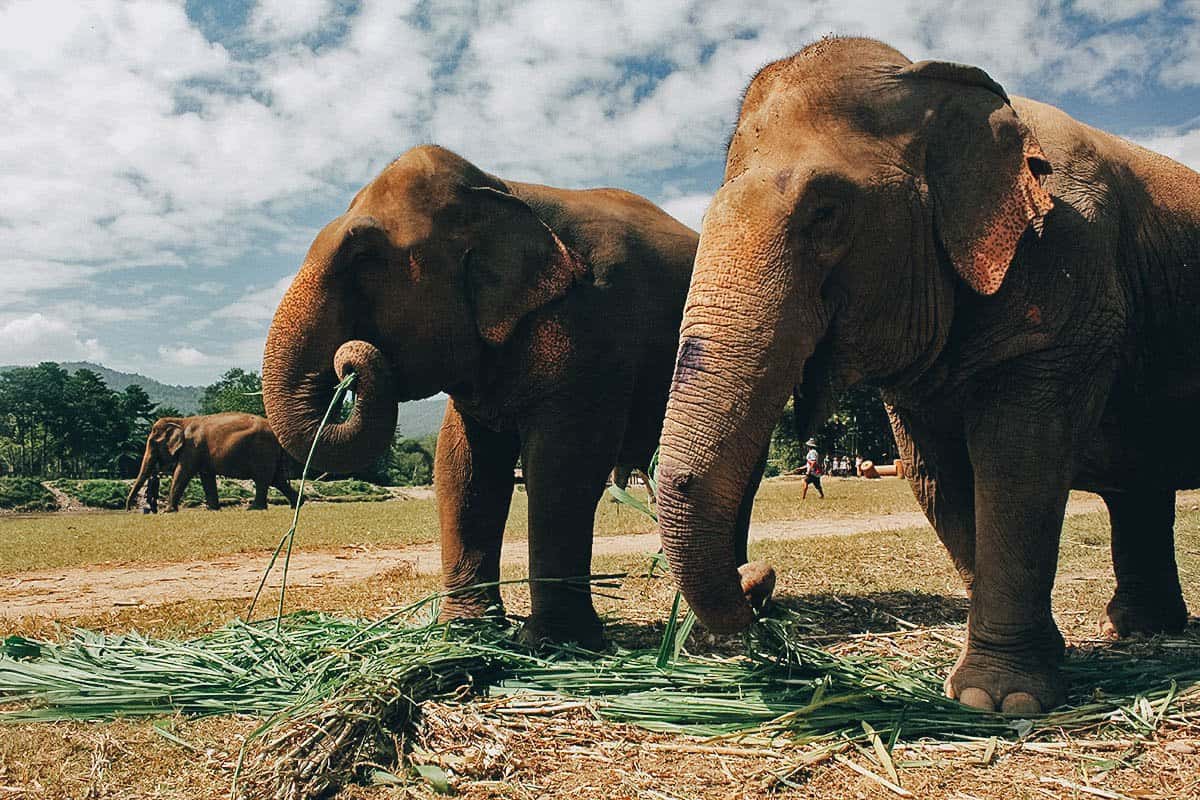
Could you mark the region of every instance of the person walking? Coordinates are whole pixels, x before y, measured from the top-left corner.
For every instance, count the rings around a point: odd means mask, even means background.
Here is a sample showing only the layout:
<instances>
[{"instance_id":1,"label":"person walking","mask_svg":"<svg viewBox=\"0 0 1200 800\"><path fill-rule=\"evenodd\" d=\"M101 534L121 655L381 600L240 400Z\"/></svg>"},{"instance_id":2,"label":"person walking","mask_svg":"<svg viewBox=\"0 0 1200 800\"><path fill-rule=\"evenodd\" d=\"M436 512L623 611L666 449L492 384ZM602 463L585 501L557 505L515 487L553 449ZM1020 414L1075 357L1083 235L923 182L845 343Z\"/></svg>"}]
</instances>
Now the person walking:
<instances>
[{"instance_id":1,"label":"person walking","mask_svg":"<svg viewBox=\"0 0 1200 800\"><path fill-rule=\"evenodd\" d=\"M806 498L809 487L814 486L819 495L823 499L824 495L820 480L822 469L815 439L809 439L804 445L810 448L806 456L807 470L802 491L802 501Z\"/></svg>"}]
</instances>

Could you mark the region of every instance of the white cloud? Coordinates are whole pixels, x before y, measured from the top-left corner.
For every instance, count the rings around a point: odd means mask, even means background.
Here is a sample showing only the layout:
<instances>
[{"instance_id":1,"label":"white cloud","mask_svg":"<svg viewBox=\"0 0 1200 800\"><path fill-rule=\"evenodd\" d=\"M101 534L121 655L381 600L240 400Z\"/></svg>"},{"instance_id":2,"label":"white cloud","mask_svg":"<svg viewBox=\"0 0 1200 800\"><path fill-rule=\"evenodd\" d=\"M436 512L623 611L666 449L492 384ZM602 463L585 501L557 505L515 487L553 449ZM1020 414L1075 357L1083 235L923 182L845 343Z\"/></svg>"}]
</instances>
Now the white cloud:
<instances>
[{"instance_id":1,"label":"white cloud","mask_svg":"<svg viewBox=\"0 0 1200 800\"><path fill-rule=\"evenodd\" d=\"M161 312L160 303L155 305L142 304L130 306L72 300L53 304L49 307L55 317L83 324L106 323L116 323L152 319Z\"/></svg>"},{"instance_id":2,"label":"white cloud","mask_svg":"<svg viewBox=\"0 0 1200 800\"><path fill-rule=\"evenodd\" d=\"M36 312L25 316L14 317L0 323L0 364L35 364L45 360L62 361L84 360L101 361L108 354L95 338L83 338L78 328L65 320Z\"/></svg>"},{"instance_id":3,"label":"white cloud","mask_svg":"<svg viewBox=\"0 0 1200 800\"><path fill-rule=\"evenodd\" d=\"M1139 139L1139 144L1182 163L1194 170L1200 172L1200 127L1184 132L1164 132Z\"/></svg>"},{"instance_id":4,"label":"white cloud","mask_svg":"<svg viewBox=\"0 0 1200 800\"><path fill-rule=\"evenodd\" d=\"M250 35L257 39L268 41L288 41L297 40L316 30L323 19L327 17L332 10L332 2L328 0L259 0L251 14L247 25Z\"/></svg>"},{"instance_id":5,"label":"white cloud","mask_svg":"<svg viewBox=\"0 0 1200 800\"><path fill-rule=\"evenodd\" d=\"M1164 85L1175 87L1200 86L1200 0L1188 0L1178 6L1178 12L1189 20L1178 31L1168 51L1170 55L1168 63L1161 71L1160 79Z\"/></svg>"},{"instance_id":6,"label":"white cloud","mask_svg":"<svg viewBox=\"0 0 1200 800\"><path fill-rule=\"evenodd\" d=\"M1164 4L1162 0L1074 0L1073 5L1074 9L1104 22L1114 22L1130 19L1162 8Z\"/></svg>"},{"instance_id":7,"label":"white cloud","mask_svg":"<svg viewBox=\"0 0 1200 800\"><path fill-rule=\"evenodd\" d=\"M82 286L95 271L88 266L42 261L34 259L12 258L5 259L0 256L0 307L17 304L26 301L29 295L48 290L58 290Z\"/></svg>"},{"instance_id":8,"label":"white cloud","mask_svg":"<svg viewBox=\"0 0 1200 800\"><path fill-rule=\"evenodd\" d=\"M661 202L662 208L677 219L695 230L699 232L703 217L712 199L712 195L707 193L678 196Z\"/></svg>"},{"instance_id":9,"label":"white cloud","mask_svg":"<svg viewBox=\"0 0 1200 800\"><path fill-rule=\"evenodd\" d=\"M216 319L231 319L253 324L268 322L273 318L276 308L293 279L294 275L287 275L270 286L250 290L238 300L213 312L212 317Z\"/></svg>"},{"instance_id":10,"label":"white cloud","mask_svg":"<svg viewBox=\"0 0 1200 800\"><path fill-rule=\"evenodd\" d=\"M170 365L188 367L194 367L210 365L214 363L213 357L190 345L160 346L158 348L158 356L165 362Z\"/></svg>"},{"instance_id":11,"label":"white cloud","mask_svg":"<svg viewBox=\"0 0 1200 800\"><path fill-rule=\"evenodd\" d=\"M260 0L226 47L207 38L179 0L0 1L0 258L0 308L25 316L41 310L76 331L145 322L127 353L99 330L121 359L154 362L158 342L182 333L191 342L162 348L158 363L177 377L254 353L241 337L268 322L288 279L275 280L287 262L298 264L319 223L312 210L343 209L351 194L395 155L418 142L437 140L501 176L567 185L658 186L660 172L720 161L744 85L758 68L829 32L874 35L915 58L944 58L982 65L1011 91L1049 99L1079 91L1110 102L1157 84L1183 87L1200 84L1200 0L1173 3L1163 12L1152 0L976 3L969 0L756 0L614 1L522 0L500 3L363 0L349 18L333 0ZM663 207L698 228L710 186L676 182ZM1165 133L1146 142L1196 165L1195 134ZM137 310L124 300L106 315L95 289L115 290L147 298ZM187 311L160 302L166 291L187 294ZM256 287L232 301L222 296L247 283ZM167 335L143 334L153 319ZM169 288L184 273L189 290Z\"/></svg>"}]
</instances>

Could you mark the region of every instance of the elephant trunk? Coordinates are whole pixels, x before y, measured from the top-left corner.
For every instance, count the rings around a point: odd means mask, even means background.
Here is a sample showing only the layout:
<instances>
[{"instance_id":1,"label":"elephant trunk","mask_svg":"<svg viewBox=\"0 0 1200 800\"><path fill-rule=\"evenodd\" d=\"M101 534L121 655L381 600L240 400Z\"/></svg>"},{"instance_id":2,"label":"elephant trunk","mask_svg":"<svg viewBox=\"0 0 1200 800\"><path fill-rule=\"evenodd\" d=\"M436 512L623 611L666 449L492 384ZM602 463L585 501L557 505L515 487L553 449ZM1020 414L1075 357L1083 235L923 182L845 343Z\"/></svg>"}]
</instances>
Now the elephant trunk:
<instances>
[{"instance_id":1,"label":"elephant trunk","mask_svg":"<svg viewBox=\"0 0 1200 800\"><path fill-rule=\"evenodd\" d=\"M754 621L754 605L767 599L774 585L774 573L767 564L737 564L734 535L740 503L782 408L826 327L818 308L807 314L798 299L797 274L802 274L791 258L782 201L757 181L728 183L714 199L705 220L681 330L681 340L661 439L658 504L664 551L682 593L701 621L713 632L733 632Z\"/></svg>"},{"instance_id":2,"label":"elephant trunk","mask_svg":"<svg viewBox=\"0 0 1200 800\"><path fill-rule=\"evenodd\" d=\"M332 422L324 428L313 454L313 466L324 471L345 472L365 466L387 450L394 435L397 416L397 395L391 366L380 350L370 343L351 339L347 311L326 265L306 263L281 302L271 326L264 351L263 374L263 399L270 424L283 448L303 465L331 402L337 384L351 371L355 373L353 410L348 420Z\"/></svg>"},{"instance_id":3,"label":"elephant trunk","mask_svg":"<svg viewBox=\"0 0 1200 800\"><path fill-rule=\"evenodd\" d=\"M152 473L157 467L154 454L153 449L149 441L147 441L139 472L127 496L125 504L125 510L130 510L139 492Z\"/></svg>"}]
</instances>

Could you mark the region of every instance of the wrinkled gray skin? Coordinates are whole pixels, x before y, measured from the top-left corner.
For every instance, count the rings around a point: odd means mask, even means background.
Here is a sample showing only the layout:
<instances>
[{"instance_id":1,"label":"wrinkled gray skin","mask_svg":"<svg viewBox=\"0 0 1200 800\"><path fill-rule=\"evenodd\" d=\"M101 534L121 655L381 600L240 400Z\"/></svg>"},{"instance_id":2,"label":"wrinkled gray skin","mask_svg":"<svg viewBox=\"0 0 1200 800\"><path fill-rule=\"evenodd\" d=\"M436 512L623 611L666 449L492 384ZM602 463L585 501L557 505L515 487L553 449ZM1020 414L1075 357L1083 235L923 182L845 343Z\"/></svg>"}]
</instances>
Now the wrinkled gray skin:
<instances>
[{"instance_id":1,"label":"wrinkled gray skin","mask_svg":"<svg viewBox=\"0 0 1200 800\"><path fill-rule=\"evenodd\" d=\"M255 497L248 507L252 510L266 510L269 487L274 486L285 496L293 508L298 498L287 479L293 463L281 446L265 418L237 411L210 415L159 418L150 428L139 473L127 497L125 509L131 509L138 493L151 476L172 469L172 482L166 511L176 512L190 479L198 475L203 485L207 509L220 510L216 476L254 480Z\"/></svg>"},{"instance_id":2,"label":"wrinkled gray skin","mask_svg":"<svg viewBox=\"0 0 1200 800\"><path fill-rule=\"evenodd\" d=\"M739 567L728 535L757 456L787 395L796 388L809 432L823 419L837 390L865 380L882 388L915 493L962 576L970 598L967 642L945 690L969 705L1032 714L1062 701L1062 641L1049 606L1065 505L1072 486L1101 493L1110 508L1117 587L1103 624L1111 635L1179 630L1187 620L1173 553L1174 491L1200 482L1200 335L1200 176L1177 163L1087 126L1044 104L1012 97L978 68L935 62L913 63L887 45L860 39L829 39L762 70L746 92L722 185L706 216L687 306L660 454L660 513L665 553L688 601L706 625L721 632L743 628L755 617L749 601L773 575L760 563Z\"/></svg>"}]
</instances>

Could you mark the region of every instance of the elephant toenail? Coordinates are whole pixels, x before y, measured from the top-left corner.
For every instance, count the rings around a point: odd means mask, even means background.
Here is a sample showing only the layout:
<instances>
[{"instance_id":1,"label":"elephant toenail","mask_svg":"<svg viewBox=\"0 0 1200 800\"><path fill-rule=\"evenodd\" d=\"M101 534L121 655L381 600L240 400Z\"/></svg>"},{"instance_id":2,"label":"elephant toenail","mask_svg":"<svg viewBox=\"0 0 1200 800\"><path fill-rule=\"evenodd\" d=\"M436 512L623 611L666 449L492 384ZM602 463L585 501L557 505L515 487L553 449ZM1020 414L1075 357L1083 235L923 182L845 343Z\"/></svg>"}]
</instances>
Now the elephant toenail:
<instances>
[{"instance_id":1,"label":"elephant toenail","mask_svg":"<svg viewBox=\"0 0 1200 800\"><path fill-rule=\"evenodd\" d=\"M982 689L974 687L969 687L959 691L958 701L963 705L982 710L989 711L995 710L995 702L989 693Z\"/></svg>"},{"instance_id":2,"label":"elephant toenail","mask_svg":"<svg viewBox=\"0 0 1200 800\"><path fill-rule=\"evenodd\" d=\"M1001 710L1004 714L1025 716L1042 714L1042 704L1032 695L1026 692L1011 692L1004 699Z\"/></svg>"}]
</instances>

